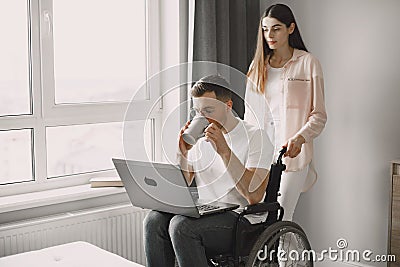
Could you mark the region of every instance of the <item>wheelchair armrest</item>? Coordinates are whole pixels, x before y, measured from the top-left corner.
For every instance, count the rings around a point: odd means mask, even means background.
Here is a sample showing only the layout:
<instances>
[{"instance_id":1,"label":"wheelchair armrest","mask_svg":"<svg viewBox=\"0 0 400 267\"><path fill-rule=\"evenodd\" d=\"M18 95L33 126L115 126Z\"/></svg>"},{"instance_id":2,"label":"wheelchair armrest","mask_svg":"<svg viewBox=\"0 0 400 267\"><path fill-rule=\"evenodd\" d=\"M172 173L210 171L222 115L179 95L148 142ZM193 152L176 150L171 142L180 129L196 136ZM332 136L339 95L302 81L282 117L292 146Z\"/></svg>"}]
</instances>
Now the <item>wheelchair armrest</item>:
<instances>
[{"instance_id":1,"label":"wheelchair armrest","mask_svg":"<svg viewBox=\"0 0 400 267\"><path fill-rule=\"evenodd\" d=\"M245 206L242 212L241 211L241 215L256 214L254 213L267 212L276 211L280 209L281 205L277 202L268 203L264 202L260 202L262 203L258 203L250 205Z\"/></svg>"}]
</instances>

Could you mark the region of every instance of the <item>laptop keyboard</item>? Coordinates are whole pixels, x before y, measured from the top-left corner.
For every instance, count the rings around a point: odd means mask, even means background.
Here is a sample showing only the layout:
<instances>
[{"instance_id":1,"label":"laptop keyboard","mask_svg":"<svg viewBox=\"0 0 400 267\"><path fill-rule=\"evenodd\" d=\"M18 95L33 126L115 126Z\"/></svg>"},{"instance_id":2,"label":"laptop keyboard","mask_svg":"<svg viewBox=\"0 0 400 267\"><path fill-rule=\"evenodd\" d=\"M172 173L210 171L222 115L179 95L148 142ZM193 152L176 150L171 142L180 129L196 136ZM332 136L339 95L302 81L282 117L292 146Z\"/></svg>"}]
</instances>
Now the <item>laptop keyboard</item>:
<instances>
[{"instance_id":1,"label":"laptop keyboard","mask_svg":"<svg viewBox=\"0 0 400 267\"><path fill-rule=\"evenodd\" d=\"M220 208L219 206L210 205L208 204L203 204L205 205L201 205L197 206L197 207L199 211L203 211L214 210Z\"/></svg>"}]
</instances>

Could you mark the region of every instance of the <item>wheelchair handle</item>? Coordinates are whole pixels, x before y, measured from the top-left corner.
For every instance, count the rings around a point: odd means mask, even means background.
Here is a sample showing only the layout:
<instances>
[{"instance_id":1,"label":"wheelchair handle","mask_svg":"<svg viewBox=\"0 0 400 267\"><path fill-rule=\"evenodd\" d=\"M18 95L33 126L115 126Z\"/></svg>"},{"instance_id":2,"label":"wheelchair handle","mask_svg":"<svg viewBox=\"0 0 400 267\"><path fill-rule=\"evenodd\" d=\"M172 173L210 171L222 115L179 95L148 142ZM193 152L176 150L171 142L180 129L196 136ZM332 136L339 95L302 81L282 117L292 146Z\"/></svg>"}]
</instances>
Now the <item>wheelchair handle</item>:
<instances>
[{"instance_id":1,"label":"wheelchair handle","mask_svg":"<svg viewBox=\"0 0 400 267\"><path fill-rule=\"evenodd\" d=\"M282 164L282 158L285 153L286 153L287 149L287 147L283 147L282 150L281 149L277 160L277 164Z\"/></svg>"}]
</instances>

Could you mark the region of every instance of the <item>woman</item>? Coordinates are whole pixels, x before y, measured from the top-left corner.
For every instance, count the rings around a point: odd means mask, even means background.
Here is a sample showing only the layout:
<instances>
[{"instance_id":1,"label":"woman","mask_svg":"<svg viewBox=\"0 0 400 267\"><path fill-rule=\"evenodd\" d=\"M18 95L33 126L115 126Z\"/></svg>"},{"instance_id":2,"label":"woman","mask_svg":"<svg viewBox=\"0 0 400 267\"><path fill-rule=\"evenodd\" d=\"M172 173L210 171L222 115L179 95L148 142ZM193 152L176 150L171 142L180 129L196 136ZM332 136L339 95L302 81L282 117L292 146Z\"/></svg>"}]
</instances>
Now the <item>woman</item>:
<instances>
[{"instance_id":1,"label":"woman","mask_svg":"<svg viewBox=\"0 0 400 267\"><path fill-rule=\"evenodd\" d=\"M293 214L301 192L307 191L314 183L317 177L312 163L313 151L313 140L323 131L327 118L324 101L324 86L322 70L319 61L307 51L302 39L293 14L288 6L281 4L275 4L266 9L260 21L255 55L247 74L248 80L245 98L246 102L244 119L265 129L275 147L275 160L282 147L287 147L284 160L287 168L282 177L280 188L281 196L277 199L284 208L284 220L292 220Z\"/></svg>"}]
</instances>

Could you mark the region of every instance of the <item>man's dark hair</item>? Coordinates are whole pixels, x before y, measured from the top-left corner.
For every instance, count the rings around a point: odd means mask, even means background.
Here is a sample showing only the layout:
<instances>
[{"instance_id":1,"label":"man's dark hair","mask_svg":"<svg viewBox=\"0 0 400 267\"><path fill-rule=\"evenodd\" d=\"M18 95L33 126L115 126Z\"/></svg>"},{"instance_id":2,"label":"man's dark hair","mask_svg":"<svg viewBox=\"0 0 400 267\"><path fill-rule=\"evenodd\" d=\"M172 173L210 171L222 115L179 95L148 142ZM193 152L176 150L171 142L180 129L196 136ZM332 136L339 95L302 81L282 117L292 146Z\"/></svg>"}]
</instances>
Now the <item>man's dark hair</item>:
<instances>
[{"instance_id":1,"label":"man's dark hair","mask_svg":"<svg viewBox=\"0 0 400 267\"><path fill-rule=\"evenodd\" d=\"M214 92L216 96L217 99L221 101L226 101L231 100L232 94L229 88L230 86L229 82L221 76L219 75L210 75L202 78L196 82L193 86L191 90L191 96L194 97L201 97L204 93L209 92Z\"/></svg>"}]
</instances>

